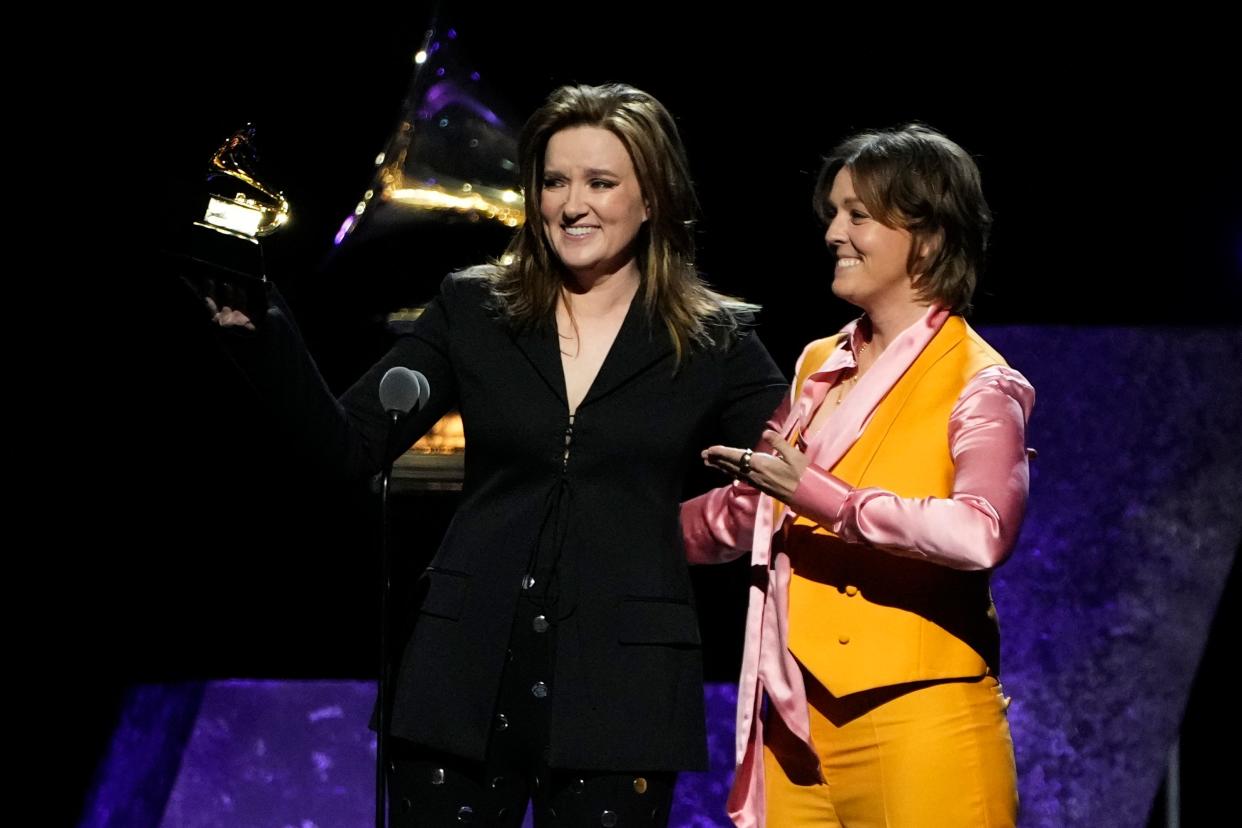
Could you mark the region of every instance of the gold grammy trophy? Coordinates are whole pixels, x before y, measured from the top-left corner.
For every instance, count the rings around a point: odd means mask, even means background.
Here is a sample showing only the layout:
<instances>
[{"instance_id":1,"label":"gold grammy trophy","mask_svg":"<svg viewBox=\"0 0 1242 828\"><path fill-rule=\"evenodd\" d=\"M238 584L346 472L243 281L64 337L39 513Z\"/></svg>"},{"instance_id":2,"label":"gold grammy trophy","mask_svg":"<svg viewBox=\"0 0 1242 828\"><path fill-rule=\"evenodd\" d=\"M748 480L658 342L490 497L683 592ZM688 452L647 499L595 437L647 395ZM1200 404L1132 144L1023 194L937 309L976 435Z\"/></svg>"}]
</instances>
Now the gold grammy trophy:
<instances>
[{"instance_id":1,"label":"gold grammy trophy","mask_svg":"<svg viewBox=\"0 0 1242 828\"><path fill-rule=\"evenodd\" d=\"M202 217L192 223L188 254L180 257L180 270L201 295L210 297L218 305L228 305L256 318L266 309L266 277L261 240L288 224L291 206L283 194L261 181L258 171L258 156L255 146L255 128L248 124L227 139L211 157L205 181L206 197Z\"/></svg>"}]
</instances>

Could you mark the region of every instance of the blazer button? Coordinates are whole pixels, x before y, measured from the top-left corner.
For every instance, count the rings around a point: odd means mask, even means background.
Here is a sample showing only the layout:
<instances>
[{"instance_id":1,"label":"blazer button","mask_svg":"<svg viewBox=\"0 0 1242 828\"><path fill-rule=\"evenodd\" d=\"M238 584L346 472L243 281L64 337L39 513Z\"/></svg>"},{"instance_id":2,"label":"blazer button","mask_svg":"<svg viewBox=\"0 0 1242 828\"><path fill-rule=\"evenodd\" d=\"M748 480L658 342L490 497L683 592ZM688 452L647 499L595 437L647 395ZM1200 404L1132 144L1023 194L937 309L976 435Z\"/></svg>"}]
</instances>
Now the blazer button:
<instances>
[{"instance_id":1,"label":"blazer button","mask_svg":"<svg viewBox=\"0 0 1242 828\"><path fill-rule=\"evenodd\" d=\"M437 768L432 771L431 780L431 785L440 785L444 784L446 775L444 768Z\"/></svg>"},{"instance_id":2,"label":"blazer button","mask_svg":"<svg viewBox=\"0 0 1242 828\"><path fill-rule=\"evenodd\" d=\"M540 614L535 617L532 622L532 627L536 633L543 633L547 631L549 627L549 623L545 615Z\"/></svg>"},{"instance_id":3,"label":"blazer button","mask_svg":"<svg viewBox=\"0 0 1242 828\"><path fill-rule=\"evenodd\" d=\"M509 722L506 715L502 713L498 713L496 716L496 721L495 725L497 730L503 731L508 729L509 725Z\"/></svg>"},{"instance_id":4,"label":"blazer button","mask_svg":"<svg viewBox=\"0 0 1242 828\"><path fill-rule=\"evenodd\" d=\"M618 816L614 811L608 810L604 810L601 816L601 825L607 828L614 828L618 823Z\"/></svg>"},{"instance_id":5,"label":"blazer button","mask_svg":"<svg viewBox=\"0 0 1242 828\"><path fill-rule=\"evenodd\" d=\"M858 587L853 585L847 585L845 589L845 594L850 597L853 597L857 595L859 591Z\"/></svg>"},{"instance_id":6,"label":"blazer button","mask_svg":"<svg viewBox=\"0 0 1242 828\"><path fill-rule=\"evenodd\" d=\"M535 584L535 580L534 576L528 574L523 577L522 582L522 589L527 590L531 589Z\"/></svg>"},{"instance_id":7,"label":"blazer button","mask_svg":"<svg viewBox=\"0 0 1242 828\"><path fill-rule=\"evenodd\" d=\"M531 692L534 697L542 699L548 695L548 688L545 682L537 680L531 688Z\"/></svg>"},{"instance_id":8,"label":"blazer button","mask_svg":"<svg viewBox=\"0 0 1242 828\"><path fill-rule=\"evenodd\" d=\"M648 788L647 780L643 777L638 777L633 780L633 790L638 794L644 794Z\"/></svg>"},{"instance_id":9,"label":"blazer button","mask_svg":"<svg viewBox=\"0 0 1242 828\"><path fill-rule=\"evenodd\" d=\"M838 639L840 644L845 645L849 643L850 639L849 635L841 634Z\"/></svg>"}]
</instances>

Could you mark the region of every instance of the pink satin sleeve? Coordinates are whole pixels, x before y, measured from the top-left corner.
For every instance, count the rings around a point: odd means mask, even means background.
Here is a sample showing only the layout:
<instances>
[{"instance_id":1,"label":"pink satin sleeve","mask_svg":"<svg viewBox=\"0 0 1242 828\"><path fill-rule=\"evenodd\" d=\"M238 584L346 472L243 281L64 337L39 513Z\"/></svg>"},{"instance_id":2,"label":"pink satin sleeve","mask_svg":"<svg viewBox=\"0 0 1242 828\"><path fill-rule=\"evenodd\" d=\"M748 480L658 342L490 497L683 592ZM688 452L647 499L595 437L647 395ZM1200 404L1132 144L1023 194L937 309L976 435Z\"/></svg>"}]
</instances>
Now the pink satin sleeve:
<instances>
[{"instance_id":1,"label":"pink satin sleeve","mask_svg":"<svg viewBox=\"0 0 1242 828\"><path fill-rule=\"evenodd\" d=\"M905 498L878 488L855 489L825 470L810 464L803 475L789 505L794 511L820 523L849 542L870 544L897 555L919 559L962 570L990 569L1003 563L1014 547L1023 517L1030 483L1024 428L1034 403L1035 391L1021 374L1005 366L993 366L980 371L965 387L950 417L948 439L955 468L953 492L948 498Z\"/></svg>"},{"instance_id":2,"label":"pink satin sleeve","mask_svg":"<svg viewBox=\"0 0 1242 828\"><path fill-rule=\"evenodd\" d=\"M732 485L718 488L683 503L681 507L681 519L687 561L692 564L724 563L750 551L752 545L755 513L758 502L758 490L736 481Z\"/></svg>"},{"instance_id":3,"label":"pink satin sleeve","mask_svg":"<svg viewBox=\"0 0 1242 828\"><path fill-rule=\"evenodd\" d=\"M691 564L708 564L729 562L752 549L755 518L760 492L752 486L735 480L732 484L714 489L681 504L681 520L683 539L687 560ZM768 429L777 429L787 419L790 409L788 394L766 424ZM754 447L757 451L770 449L765 443Z\"/></svg>"}]
</instances>

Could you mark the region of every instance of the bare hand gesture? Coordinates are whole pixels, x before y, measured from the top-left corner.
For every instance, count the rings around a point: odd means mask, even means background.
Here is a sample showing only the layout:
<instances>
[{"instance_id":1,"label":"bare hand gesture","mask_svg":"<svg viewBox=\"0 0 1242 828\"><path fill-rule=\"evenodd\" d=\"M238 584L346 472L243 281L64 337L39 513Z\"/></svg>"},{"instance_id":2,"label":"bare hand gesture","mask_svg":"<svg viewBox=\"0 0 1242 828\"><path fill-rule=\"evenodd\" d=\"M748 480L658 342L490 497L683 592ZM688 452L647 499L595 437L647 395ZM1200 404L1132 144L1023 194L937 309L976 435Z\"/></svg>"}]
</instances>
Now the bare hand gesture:
<instances>
[{"instance_id":1,"label":"bare hand gesture","mask_svg":"<svg viewBox=\"0 0 1242 828\"><path fill-rule=\"evenodd\" d=\"M785 441L778 432L769 429L764 431L761 439L772 448L771 453L756 453L751 449L742 449L724 446L712 446L701 452L705 464L750 484L783 502L788 503L799 483L802 475L809 462L805 454Z\"/></svg>"}]
</instances>

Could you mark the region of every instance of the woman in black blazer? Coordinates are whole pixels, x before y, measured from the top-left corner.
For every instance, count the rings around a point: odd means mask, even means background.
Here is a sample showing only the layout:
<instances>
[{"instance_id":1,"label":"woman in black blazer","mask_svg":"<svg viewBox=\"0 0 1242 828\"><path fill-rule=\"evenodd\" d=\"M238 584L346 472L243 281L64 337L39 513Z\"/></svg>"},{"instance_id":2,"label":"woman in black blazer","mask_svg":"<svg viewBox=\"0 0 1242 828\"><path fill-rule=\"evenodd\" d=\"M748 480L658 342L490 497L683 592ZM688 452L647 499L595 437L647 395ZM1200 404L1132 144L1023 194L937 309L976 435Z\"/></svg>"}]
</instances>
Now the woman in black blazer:
<instances>
[{"instance_id":1,"label":"woman in black blazer","mask_svg":"<svg viewBox=\"0 0 1242 828\"><path fill-rule=\"evenodd\" d=\"M365 478L383 464L388 420L378 401L378 380L394 365L423 371L433 391L429 405L400 424L399 446L407 446L453 406L461 411L468 446L463 500L424 578L419 618L401 656L390 730L402 743L392 780L393 825L520 824L528 798L534 798L537 825L666 825L676 770L706 768L699 632L681 540L679 505L684 478L703 444L752 445L784 391L784 379L749 326L751 307L712 292L695 272L692 226L696 205L681 142L671 116L653 96L624 85L561 87L528 121L520 142L527 220L502 262L450 275L410 332L338 401L326 391L286 309L276 296L263 324L237 349L284 425L342 474ZM238 312L223 307L215 318L222 326L254 327Z\"/></svg>"}]
</instances>

